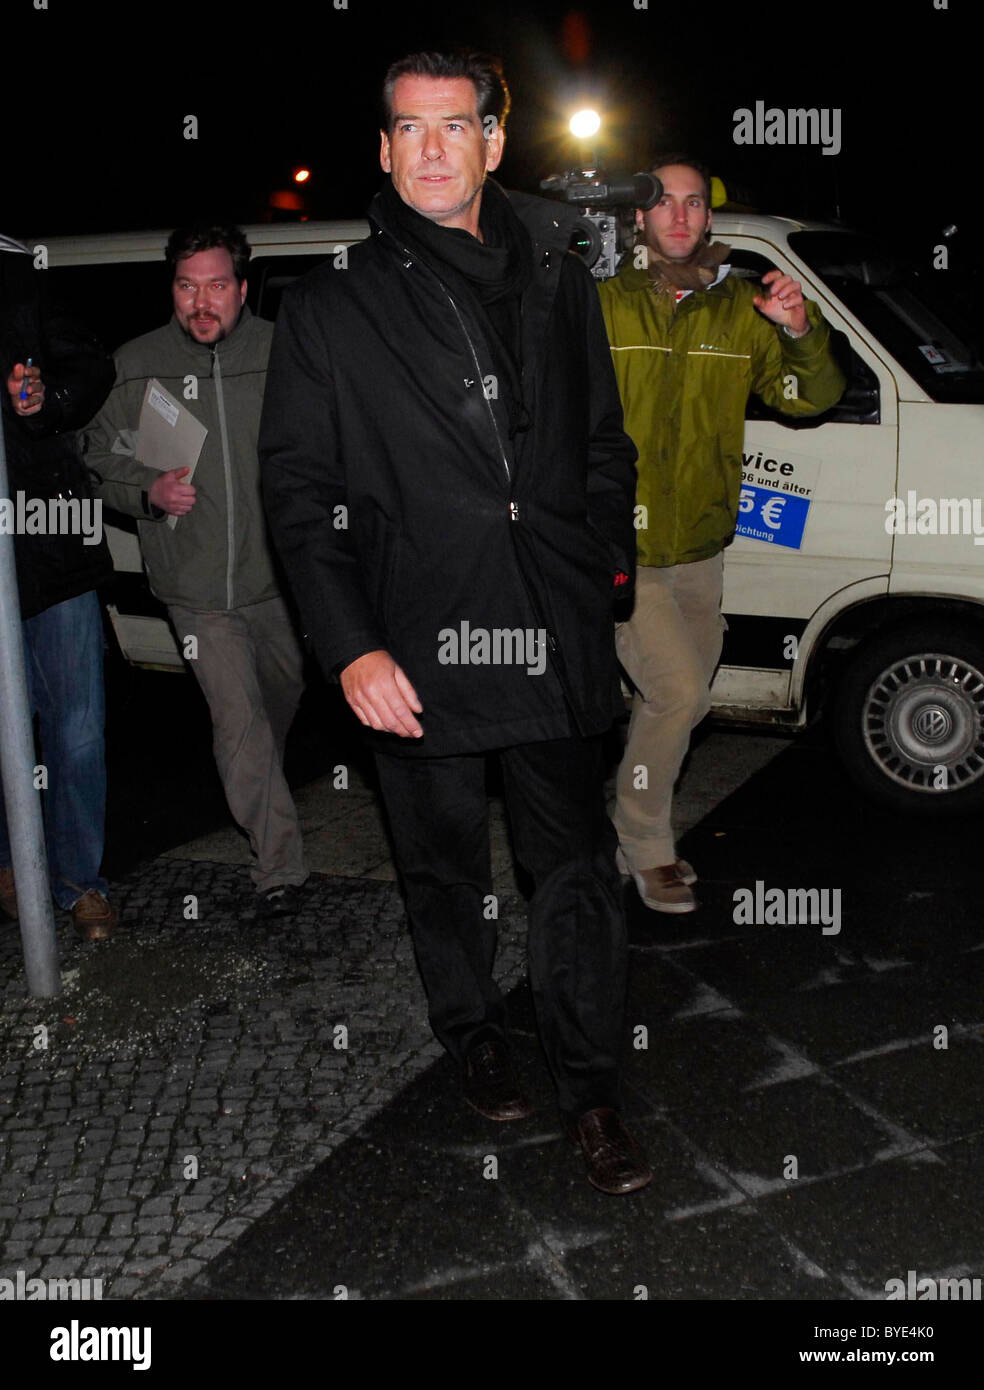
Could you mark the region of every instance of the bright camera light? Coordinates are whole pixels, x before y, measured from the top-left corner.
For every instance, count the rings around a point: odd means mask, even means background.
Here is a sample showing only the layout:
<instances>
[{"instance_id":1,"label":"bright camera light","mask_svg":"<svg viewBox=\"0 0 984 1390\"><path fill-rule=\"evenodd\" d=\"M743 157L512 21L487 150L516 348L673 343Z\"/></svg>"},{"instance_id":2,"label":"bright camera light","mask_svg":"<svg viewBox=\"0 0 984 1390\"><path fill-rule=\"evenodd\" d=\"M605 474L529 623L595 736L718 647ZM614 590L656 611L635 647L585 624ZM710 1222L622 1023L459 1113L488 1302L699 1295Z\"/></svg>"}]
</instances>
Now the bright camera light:
<instances>
[{"instance_id":1,"label":"bright camera light","mask_svg":"<svg viewBox=\"0 0 984 1390\"><path fill-rule=\"evenodd\" d=\"M589 108L576 113L570 120L570 130L575 137L581 139L590 138L600 129L601 119L597 112Z\"/></svg>"}]
</instances>

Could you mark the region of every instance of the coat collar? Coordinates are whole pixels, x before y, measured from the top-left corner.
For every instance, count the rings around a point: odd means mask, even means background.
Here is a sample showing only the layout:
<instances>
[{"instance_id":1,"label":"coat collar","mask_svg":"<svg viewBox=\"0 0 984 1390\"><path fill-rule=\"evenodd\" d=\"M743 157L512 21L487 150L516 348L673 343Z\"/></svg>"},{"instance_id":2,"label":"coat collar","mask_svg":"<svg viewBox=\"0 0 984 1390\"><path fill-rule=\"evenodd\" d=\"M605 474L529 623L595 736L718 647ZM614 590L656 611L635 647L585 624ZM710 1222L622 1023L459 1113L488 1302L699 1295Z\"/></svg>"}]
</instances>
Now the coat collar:
<instances>
[{"instance_id":1,"label":"coat collar","mask_svg":"<svg viewBox=\"0 0 984 1390\"><path fill-rule=\"evenodd\" d=\"M636 267L630 259L617 273L617 278L622 289L629 293L636 293L647 289L652 282L646 267ZM719 269L717 278L703 290L684 292L688 295L695 293L706 293L720 288L726 284L731 268L729 264L723 264Z\"/></svg>"},{"instance_id":2,"label":"coat collar","mask_svg":"<svg viewBox=\"0 0 984 1390\"><path fill-rule=\"evenodd\" d=\"M222 362L233 364L240 355L247 350L249 341L252 336L251 321L254 317L248 305L244 304L236 324L231 333L214 345L199 343L184 331L173 312L167 327L173 341L192 362L200 362L206 374L211 371L213 359L213 345L218 351Z\"/></svg>"},{"instance_id":3,"label":"coat collar","mask_svg":"<svg viewBox=\"0 0 984 1390\"><path fill-rule=\"evenodd\" d=\"M511 205L534 241L535 263L539 263L544 251L567 252L574 225L581 211L571 206L535 196L501 188L497 181L487 178L485 183L493 186L509 199ZM399 246L399 239L388 224L379 195L376 194L368 210L368 219L375 232L384 235Z\"/></svg>"},{"instance_id":4,"label":"coat collar","mask_svg":"<svg viewBox=\"0 0 984 1390\"><path fill-rule=\"evenodd\" d=\"M532 401L534 397L533 387L551 311L560 278L560 269L566 258L574 224L581 212L577 208L534 196L502 189L494 180L486 179L508 198L513 209L524 225L533 242L533 277L523 296L522 319L522 377L525 400ZM387 223L378 194L370 205L368 215L374 236L402 257L410 254ZM427 262L428 268L440 278L440 269Z\"/></svg>"}]
</instances>

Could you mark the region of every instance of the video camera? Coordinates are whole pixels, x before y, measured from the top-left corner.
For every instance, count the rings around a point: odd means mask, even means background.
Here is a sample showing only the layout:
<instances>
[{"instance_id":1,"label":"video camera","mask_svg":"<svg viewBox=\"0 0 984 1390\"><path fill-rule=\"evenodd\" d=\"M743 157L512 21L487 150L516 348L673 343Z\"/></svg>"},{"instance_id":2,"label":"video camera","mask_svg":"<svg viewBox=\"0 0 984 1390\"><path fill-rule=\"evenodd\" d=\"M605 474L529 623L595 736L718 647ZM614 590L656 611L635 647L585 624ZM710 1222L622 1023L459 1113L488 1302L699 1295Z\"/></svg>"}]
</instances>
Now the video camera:
<instances>
[{"instance_id":1,"label":"video camera","mask_svg":"<svg viewBox=\"0 0 984 1390\"><path fill-rule=\"evenodd\" d=\"M632 247L634 239L634 209L648 210L662 198L663 187L659 179L648 173L609 175L599 169L581 169L543 179L540 186L544 193L580 207L583 211L573 224L570 249L582 257L594 276L602 281L615 275L621 256Z\"/></svg>"}]
</instances>

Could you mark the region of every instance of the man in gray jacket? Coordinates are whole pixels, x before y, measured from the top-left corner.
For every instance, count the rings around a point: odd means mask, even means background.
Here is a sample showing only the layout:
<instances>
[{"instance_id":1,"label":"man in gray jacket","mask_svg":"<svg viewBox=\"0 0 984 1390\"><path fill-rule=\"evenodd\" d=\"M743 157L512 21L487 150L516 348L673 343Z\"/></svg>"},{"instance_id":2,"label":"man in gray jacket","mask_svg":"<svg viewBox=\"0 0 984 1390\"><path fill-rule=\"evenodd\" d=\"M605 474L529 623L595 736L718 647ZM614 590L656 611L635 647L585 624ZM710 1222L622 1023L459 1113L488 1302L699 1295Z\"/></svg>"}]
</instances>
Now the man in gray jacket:
<instances>
[{"instance_id":1,"label":"man in gray jacket","mask_svg":"<svg viewBox=\"0 0 984 1390\"><path fill-rule=\"evenodd\" d=\"M211 709L216 761L232 814L248 835L255 858L252 877L260 897L260 916L282 916L296 908L296 890L307 878L297 814L282 770L284 744L302 692L302 652L277 582L260 497L257 439L272 329L245 306L248 243L239 228L203 226L175 230L164 253L172 272L173 317L166 326L126 343L116 354L116 381L108 400L88 428L88 463L97 493L107 505L137 518L143 557L153 593L167 605L184 656L188 659ZM208 430L191 482L186 466L162 472L141 462L138 428L147 384L152 377Z\"/></svg>"}]
</instances>

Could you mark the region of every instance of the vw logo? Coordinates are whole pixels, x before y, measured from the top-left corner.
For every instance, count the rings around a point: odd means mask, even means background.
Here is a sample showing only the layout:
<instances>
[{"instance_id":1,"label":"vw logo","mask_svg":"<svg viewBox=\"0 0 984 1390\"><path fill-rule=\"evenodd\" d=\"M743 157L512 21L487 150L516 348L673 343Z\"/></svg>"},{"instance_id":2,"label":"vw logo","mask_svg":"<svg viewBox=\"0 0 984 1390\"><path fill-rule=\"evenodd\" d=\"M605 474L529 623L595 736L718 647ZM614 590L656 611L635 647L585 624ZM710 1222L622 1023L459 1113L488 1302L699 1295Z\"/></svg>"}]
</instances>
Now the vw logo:
<instances>
[{"instance_id":1,"label":"vw logo","mask_svg":"<svg viewBox=\"0 0 984 1390\"><path fill-rule=\"evenodd\" d=\"M938 743L949 734L951 727L951 719L946 710L937 705L929 705L921 709L914 720L914 728L919 737L929 743Z\"/></svg>"}]
</instances>

